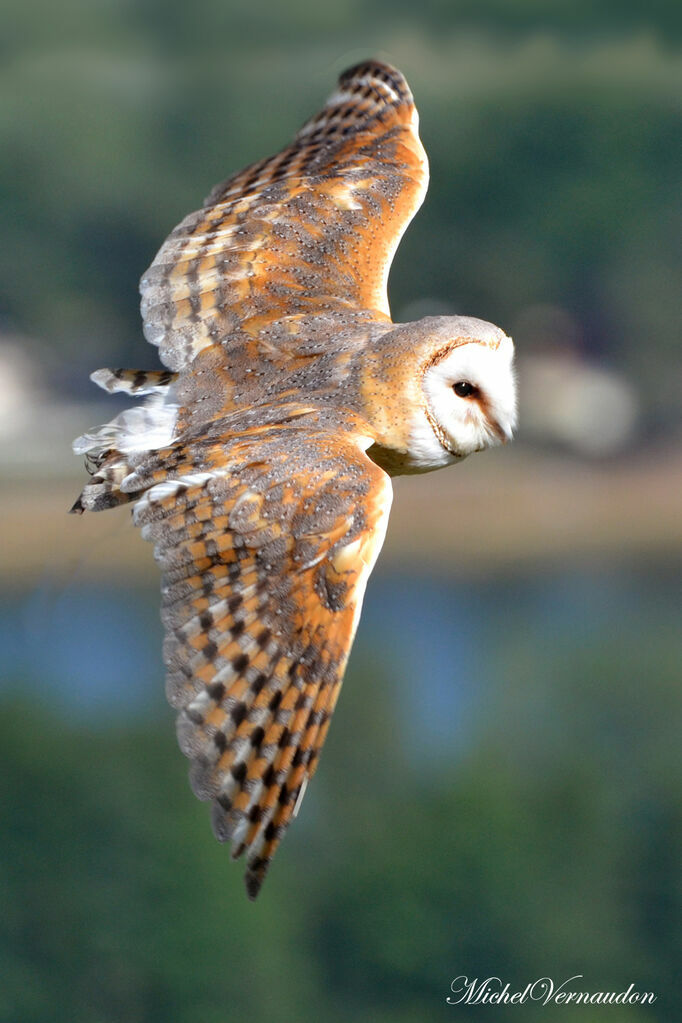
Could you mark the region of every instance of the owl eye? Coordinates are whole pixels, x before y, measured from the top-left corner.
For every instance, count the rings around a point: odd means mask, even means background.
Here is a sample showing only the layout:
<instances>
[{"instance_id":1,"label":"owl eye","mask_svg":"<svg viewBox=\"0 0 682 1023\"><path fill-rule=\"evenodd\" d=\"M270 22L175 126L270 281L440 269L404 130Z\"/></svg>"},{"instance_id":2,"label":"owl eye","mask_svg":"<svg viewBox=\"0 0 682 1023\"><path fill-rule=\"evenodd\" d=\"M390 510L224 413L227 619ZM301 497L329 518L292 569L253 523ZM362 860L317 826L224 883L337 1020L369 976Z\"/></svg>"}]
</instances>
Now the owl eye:
<instances>
[{"instance_id":1,"label":"owl eye","mask_svg":"<svg viewBox=\"0 0 682 1023\"><path fill-rule=\"evenodd\" d=\"M453 389L456 395L462 398L470 397L478 393L478 389L473 385L466 381L460 381L453 384Z\"/></svg>"}]
</instances>

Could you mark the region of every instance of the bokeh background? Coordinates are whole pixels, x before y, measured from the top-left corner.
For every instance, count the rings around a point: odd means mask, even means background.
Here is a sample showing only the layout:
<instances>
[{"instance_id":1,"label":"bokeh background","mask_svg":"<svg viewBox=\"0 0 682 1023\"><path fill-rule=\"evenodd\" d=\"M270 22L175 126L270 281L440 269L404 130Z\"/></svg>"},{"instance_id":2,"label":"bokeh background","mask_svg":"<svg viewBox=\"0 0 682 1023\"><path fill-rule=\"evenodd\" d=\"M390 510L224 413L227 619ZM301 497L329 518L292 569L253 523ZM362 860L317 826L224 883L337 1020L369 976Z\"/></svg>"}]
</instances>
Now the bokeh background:
<instances>
[{"instance_id":1,"label":"bokeh background","mask_svg":"<svg viewBox=\"0 0 682 1023\"><path fill-rule=\"evenodd\" d=\"M0 785L3 827L0 855L0 1019L11 1021L214 1023L263 1019L392 1021L555 1018L550 1007L458 1008L445 1004L452 978L499 976L516 990L540 976L585 978L573 989L655 991L654 1005L561 1009L563 1019L648 1023L680 1018L681 661L682 465L680 323L682 8L677 1L419 0L250 1L181 0L4 0L0 44L0 456L2 515ZM156 566L124 509L79 519L65 515L84 477L69 440L119 410L87 380L100 365L155 367L157 354L141 338L136 282L170 228L228 173L280 147L323 100L344 67L372 54L404 70L416 96L432 168L432 188L396 259L390 287L395 319L455 311L494 320L516 337L521 392L519 441L440 474L398 481L390 534L368 591L362 623L319 772L256 904L246 903L239 866L211 837L207 809L192 798L163 693Z\"/></svg>"}]
</instances>

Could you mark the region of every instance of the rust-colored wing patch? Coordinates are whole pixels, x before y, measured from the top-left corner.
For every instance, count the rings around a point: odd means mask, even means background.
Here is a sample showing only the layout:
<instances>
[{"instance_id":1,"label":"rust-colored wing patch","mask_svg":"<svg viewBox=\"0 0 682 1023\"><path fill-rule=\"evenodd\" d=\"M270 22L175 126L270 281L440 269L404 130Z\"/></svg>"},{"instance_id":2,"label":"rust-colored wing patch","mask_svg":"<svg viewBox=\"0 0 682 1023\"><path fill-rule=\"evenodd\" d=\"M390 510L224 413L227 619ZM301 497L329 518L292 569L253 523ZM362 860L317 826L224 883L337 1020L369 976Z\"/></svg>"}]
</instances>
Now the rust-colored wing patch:
<instances>
[{"instance_id":1,"label":"rust-colored wing patch","mask_svg":"<svg viewBox=\"0 0 682 1023\"><path fill-rule=\"evenodd\" d=\"M295 813L306 784L314 772L336 700L359 616L366 581L383 541L391 499L390 479L364 455L361 438L289 425L258 431L254 438L215 437L175 451L172 461L161 451L157 463L174 466L161 482L154 465L132 474L125 485L130 492L147 487L134 512L145 537L156 542L155 555L163 570L162 595L168 699L178 710L178 736L182 751L191 759L191 784L198 798L212 801L214 831L221 841L231 841L233 857L247 853L246 889L255 898L277 845Z\"/></svg>"},{"instance_id":2,"label":"rust-colored wing patch","mask_svg":"<svg viewBox=\"0 0 682 1023\"><path fill-rule=\"evenodd\" d=\"M147 340L159 346L162 361L173 370L183 370L204 347L225 342L236 329L256 337L270 322L287 316L346 309L370 309L379 320L389 318L386 284L390 263L403 232L422 202L428 182L427 160L418 135L418 117L409 88L401 72L379 62L368 62L346 71L323 110L300 130L291 146L233 176L211 192L203 209L186 217L172 232L141 281L142 310Z\"/></svg>"}]
</instances>

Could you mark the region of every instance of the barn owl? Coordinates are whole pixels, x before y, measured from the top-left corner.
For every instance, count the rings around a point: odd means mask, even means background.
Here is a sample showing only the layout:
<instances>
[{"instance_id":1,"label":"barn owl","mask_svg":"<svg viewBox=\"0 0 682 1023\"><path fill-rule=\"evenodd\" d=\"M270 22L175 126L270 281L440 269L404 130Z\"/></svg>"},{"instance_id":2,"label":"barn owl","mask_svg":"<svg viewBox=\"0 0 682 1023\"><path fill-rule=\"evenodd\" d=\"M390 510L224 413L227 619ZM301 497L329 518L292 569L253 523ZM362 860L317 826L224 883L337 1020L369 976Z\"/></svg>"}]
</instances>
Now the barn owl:
<instances>
[{"instance_id":1,"label":"barn owl","mask_svg":"<svg viewBox=\"0 0 682 1023\"><path fill-rule=\"evenodd\" d=\"M497 326L468 316L430 317L406 325L391 322L386 289L389 266L403 232L423 200L429 175L411 92L400 71L371 60L346 71L321 112L302 127L289 147L229 178L173 230L140 282L145 337L158 348L164 371L98 370L91 378L103 388L148 398L73 443L92 476L72 511L96 511L134 500L133 519L154 548L161 570L167 697L176 710L179 745L191 762L190 779L196 796L211 803L214 833L238 857L246 851L246 893L255 899L279 841L297 811L326 735L359 618L365 586L384 539L392 496L391 475L432 471L511 438L516 416L512 340Z\"/></svg>"}]
</instances>

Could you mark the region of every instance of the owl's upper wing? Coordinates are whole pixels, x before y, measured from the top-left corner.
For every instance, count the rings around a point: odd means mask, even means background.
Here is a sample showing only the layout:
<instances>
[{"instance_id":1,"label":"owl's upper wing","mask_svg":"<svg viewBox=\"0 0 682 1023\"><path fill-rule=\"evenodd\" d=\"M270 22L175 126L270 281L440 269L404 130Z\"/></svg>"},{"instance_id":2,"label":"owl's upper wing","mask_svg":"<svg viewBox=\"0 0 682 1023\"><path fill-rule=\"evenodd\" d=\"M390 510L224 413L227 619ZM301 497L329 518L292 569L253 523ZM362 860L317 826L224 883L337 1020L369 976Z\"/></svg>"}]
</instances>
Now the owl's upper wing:
<instances>
[{"instance_id":1,"label":"owl's upper wing","mask_svg":"<svg viewBox=\"0 0 682 1023\"><path fill-rule=\"evenodd\" d=\"M246 887L251 898L257 894L274 850L295 812L326 735L359 616L366 581L383 542L392 494L390 480L363 452L368 440L351 431L340 433L311 429L304 414L282 426L257 428L240 435L206 437L192 446L161 452L125 482L128 491L146 490L135 509L135 520L156 544L155 555L163 570L162 595L168 699L177 709L180 748L192 761L190 776L196 796L213 802L213 828L220 841L231 840L233 858L247 850Z\"/></svg>"},{"instance_id":2,"label":"owl's upper wing","mask_svg":"<svg viewBox=\"0 0 682 1023\"><path fill-rule=\"evenodd\" d=\"M233 176L213 190L202 209L186 217L168 237L141 283L145 336L160 348L161 360L174 371L186 367L201 350L240 328L254 337L273 320L292 315L354 309L370 310L380 320L389 316L386 286L389 267L402 234L423 200L429 178L426 156L418 136L418 117L409 88L401 72L379 62L367 62L346 71L321 113L303 126L288 149Z\"/></svg>"}]
</instances>

